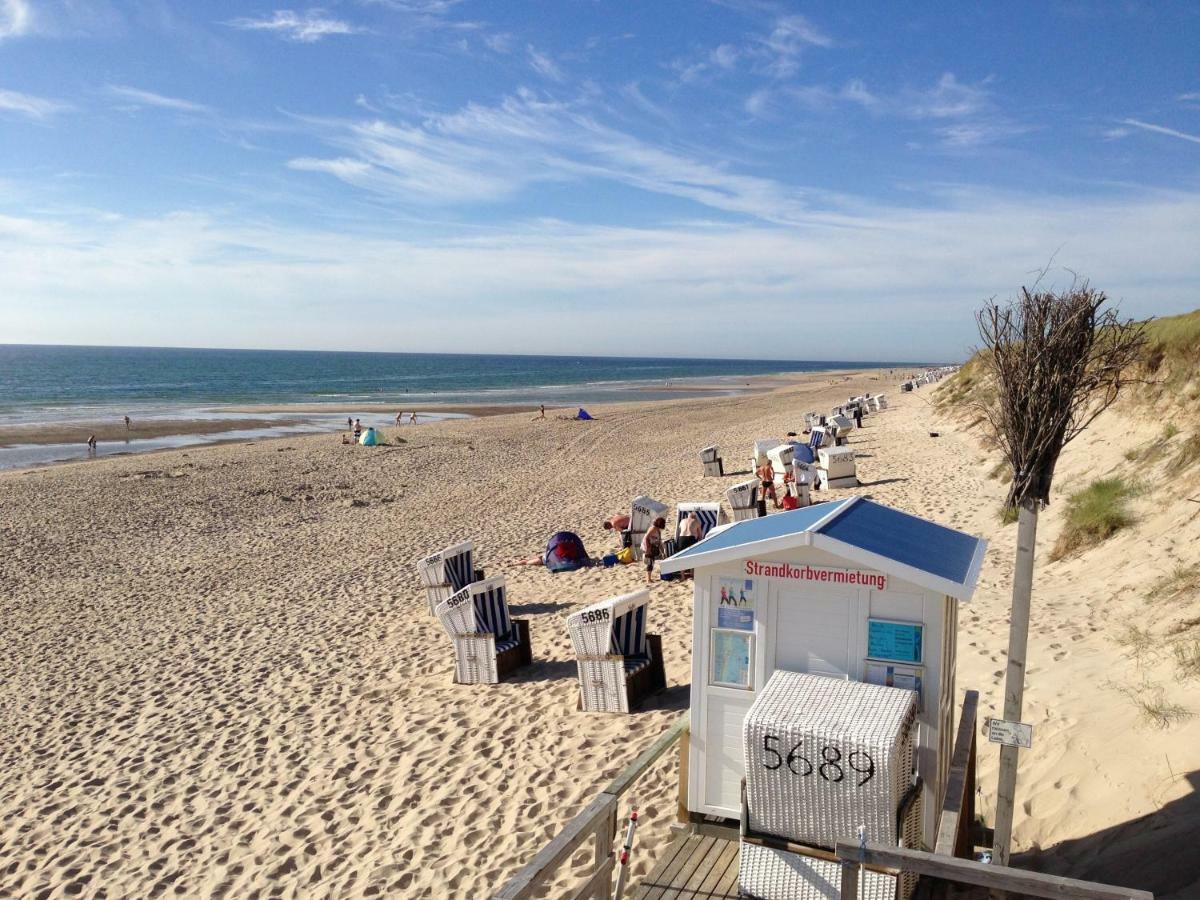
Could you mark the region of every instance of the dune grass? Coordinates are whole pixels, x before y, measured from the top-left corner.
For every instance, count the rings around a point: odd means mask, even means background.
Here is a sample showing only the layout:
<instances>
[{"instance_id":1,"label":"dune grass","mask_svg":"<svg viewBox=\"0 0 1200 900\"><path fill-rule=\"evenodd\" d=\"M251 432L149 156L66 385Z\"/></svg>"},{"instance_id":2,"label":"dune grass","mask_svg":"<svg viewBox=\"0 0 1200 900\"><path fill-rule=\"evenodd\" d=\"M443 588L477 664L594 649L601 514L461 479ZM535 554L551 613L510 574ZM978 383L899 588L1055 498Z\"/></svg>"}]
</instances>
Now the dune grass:
<instances>
[{"instance_id":1,"label":"dune grass","mask_svg":"<svg viewBox=\"0 0 1200 900\"><path fill-rule=\"evenodd\" d=\"M1193 596L1200 597L1200 565L1185 566L1179 565L1172 572L1162 577L1155 582L1145 596L1145 599L1152 602L1173 601L1180 599L1187 599Z\"/></svg>"},{"instance_id":2,"label":"dune grass","mask_svg":"<svg viewBox=\"0 0 1200 900\"><path fill-rule=\"evenodd\" d=\"M1180 704L1167 700L1164 687L1144 680L1139 684L1120 684L1110 681L1104 684L1126 696L1139 712L1141 719L1150 726L1163 731L1174 724L1193 718L1194 714L1190 709Z\"/></svg>"},{"instance_id":3,"label":"dune grass","mask_svg":"<svg viewBox=\"0 0 1200 900\"><path fill-rule=\"evenodd\" d=\"M1121 476L1097 479L1086 487L1071 494L1067 500L1066 521L1050 556L1051 560L1059 560L1070 554L1102 542L1120 530L1132 524L1134 519L1127 502L1140 491L1136 485Z\"/></svg>"},{"instance_id":4,"label":"dune grass","mask_svg":"<svg viewBox=\"0 0 1200 900\"><path fill-rule=\"evenodd\" d=\"M1172 474L1178 474L1190 468L1200 461L1200 433L1194 433L1182 442L1179 448L1167 467L1168 472Z\"/></svg>"}]
</instances>

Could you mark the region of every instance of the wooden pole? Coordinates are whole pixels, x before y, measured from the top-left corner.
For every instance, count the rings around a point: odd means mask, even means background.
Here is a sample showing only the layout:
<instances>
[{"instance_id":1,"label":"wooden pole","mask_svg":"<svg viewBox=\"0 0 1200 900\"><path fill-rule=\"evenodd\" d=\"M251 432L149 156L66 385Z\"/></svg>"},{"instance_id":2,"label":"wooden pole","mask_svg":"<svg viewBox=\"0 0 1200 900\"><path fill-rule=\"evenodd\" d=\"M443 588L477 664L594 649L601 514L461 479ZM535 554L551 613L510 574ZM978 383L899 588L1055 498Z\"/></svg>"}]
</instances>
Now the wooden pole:
<instances>
[{"instance_id":1,"label":"wooden pole","mask_svg":"<svg viewBox=\"0 0 1200 900\"><path fill-rule=\"evenodd\" d=\"M1019 511L1016 557L1015 562L1005 691L1004 720L1016 722L1021 721L1033 578L1033 570L1038 514L1038 501L1032 497L1022 502ZM1018 747L1005 745L1000 748L1000 756L993 854L993 864L1008 866L1015 801L1018 760Z\"/></svg>"}]
</instances>

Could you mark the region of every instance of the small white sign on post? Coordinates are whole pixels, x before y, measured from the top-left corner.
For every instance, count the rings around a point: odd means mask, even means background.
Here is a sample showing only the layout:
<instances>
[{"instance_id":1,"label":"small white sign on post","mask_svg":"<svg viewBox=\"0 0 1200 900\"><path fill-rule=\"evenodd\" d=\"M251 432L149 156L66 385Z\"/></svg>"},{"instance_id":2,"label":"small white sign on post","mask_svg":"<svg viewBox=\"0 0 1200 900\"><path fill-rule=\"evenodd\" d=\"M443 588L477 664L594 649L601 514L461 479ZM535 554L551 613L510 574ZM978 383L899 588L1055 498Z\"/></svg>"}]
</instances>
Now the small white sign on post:
<instances>
[{"instance_id":1,"label":"small white sign on post","mask_svg":"<svg viewBox=\"0 0 1200 900\"><path fill-rule=\"evenodd\" d=\"M998 719L988 719L988 738L990 742L1005 745L1030 749L1032 742L1032 725Z\"/></svg>"}]
</instances>

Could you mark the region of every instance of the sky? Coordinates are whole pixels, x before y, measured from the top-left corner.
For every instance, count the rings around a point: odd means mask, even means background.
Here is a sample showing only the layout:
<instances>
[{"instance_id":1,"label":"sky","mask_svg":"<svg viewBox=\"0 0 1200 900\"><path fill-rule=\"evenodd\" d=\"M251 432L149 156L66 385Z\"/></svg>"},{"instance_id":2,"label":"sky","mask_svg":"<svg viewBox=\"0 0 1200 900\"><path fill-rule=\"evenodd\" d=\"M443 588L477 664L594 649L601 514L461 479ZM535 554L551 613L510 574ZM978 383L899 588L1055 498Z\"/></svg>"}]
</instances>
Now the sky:
<instances>
[{"instance_id":1,"label":"sky","mask_svg":"<svg viewBox=\"0 0 1200 900\"><path fill-rule=\"evenodd\" d=\"M1074 1L988 4L788 3L765 0L503 0L326 0L319 6L207 0L0 0L0 343L38 343L886 360L955 360L978 342L972 313L988 298L1006 299L1036 279L1056 289L1086 277L1131 316L1165 315L1200 307L1200 4Z\"/></svg>"}]
</instances>

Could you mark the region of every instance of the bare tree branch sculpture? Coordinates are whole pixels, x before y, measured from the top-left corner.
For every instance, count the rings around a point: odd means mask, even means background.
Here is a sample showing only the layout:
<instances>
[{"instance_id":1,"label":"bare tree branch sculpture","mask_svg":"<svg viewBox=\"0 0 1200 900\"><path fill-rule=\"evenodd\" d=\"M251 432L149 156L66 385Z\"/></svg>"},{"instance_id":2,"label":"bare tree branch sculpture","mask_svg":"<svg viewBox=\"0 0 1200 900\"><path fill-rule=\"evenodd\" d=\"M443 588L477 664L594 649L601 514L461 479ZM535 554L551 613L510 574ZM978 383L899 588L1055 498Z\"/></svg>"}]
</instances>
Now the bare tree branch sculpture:
<instances>
[{"instance_id":1,"label":"bare tree branch sculpture","mask_svg":"<svg viewBox=\"0 0 1200 900\"><path fill-rule=\"evenodd\" d=\"M1015 508L1031 501L1047 504L1055 466L1063 447L1085 430L1092 421L1115 401L1122 387L1132 379L1131 373L1145 342L1144 323L1120 320L1115 309L1101 310L1108 298L1084 282L1062 293L1023 289L1016 303L1002 305L990 300L977 315L985 363L994 379L995 397L976 405L988 422L1014 473L1007 504Z\"/></svg>"},{"instance_id":2,"label":"bare tree branch sculpture","mask_svg":"<svg viewBox=\"0 0 1200 900\"><path fill-rule=\"evenodd\" d=\"M1079 282L1063 293L1023 288L1016 302L1004 306L990 300L977 316L985 366L994 379L994 393L977 404L1012 468L1014 476L1006 503L1019 511L1005 688L1004 721L1021 721L1028 636L1032 605L1034 559L1039 508L1048 503L1055 468L1062 449L1113 403L1133 372L1145 342L1144 324L1120 320L1115 310L1101 311L1107 297ZM1006 744L1000 749L993 857L1001 865L1008 865L1016 794L1018 747Z\"/></svg>"}]
</instances>

